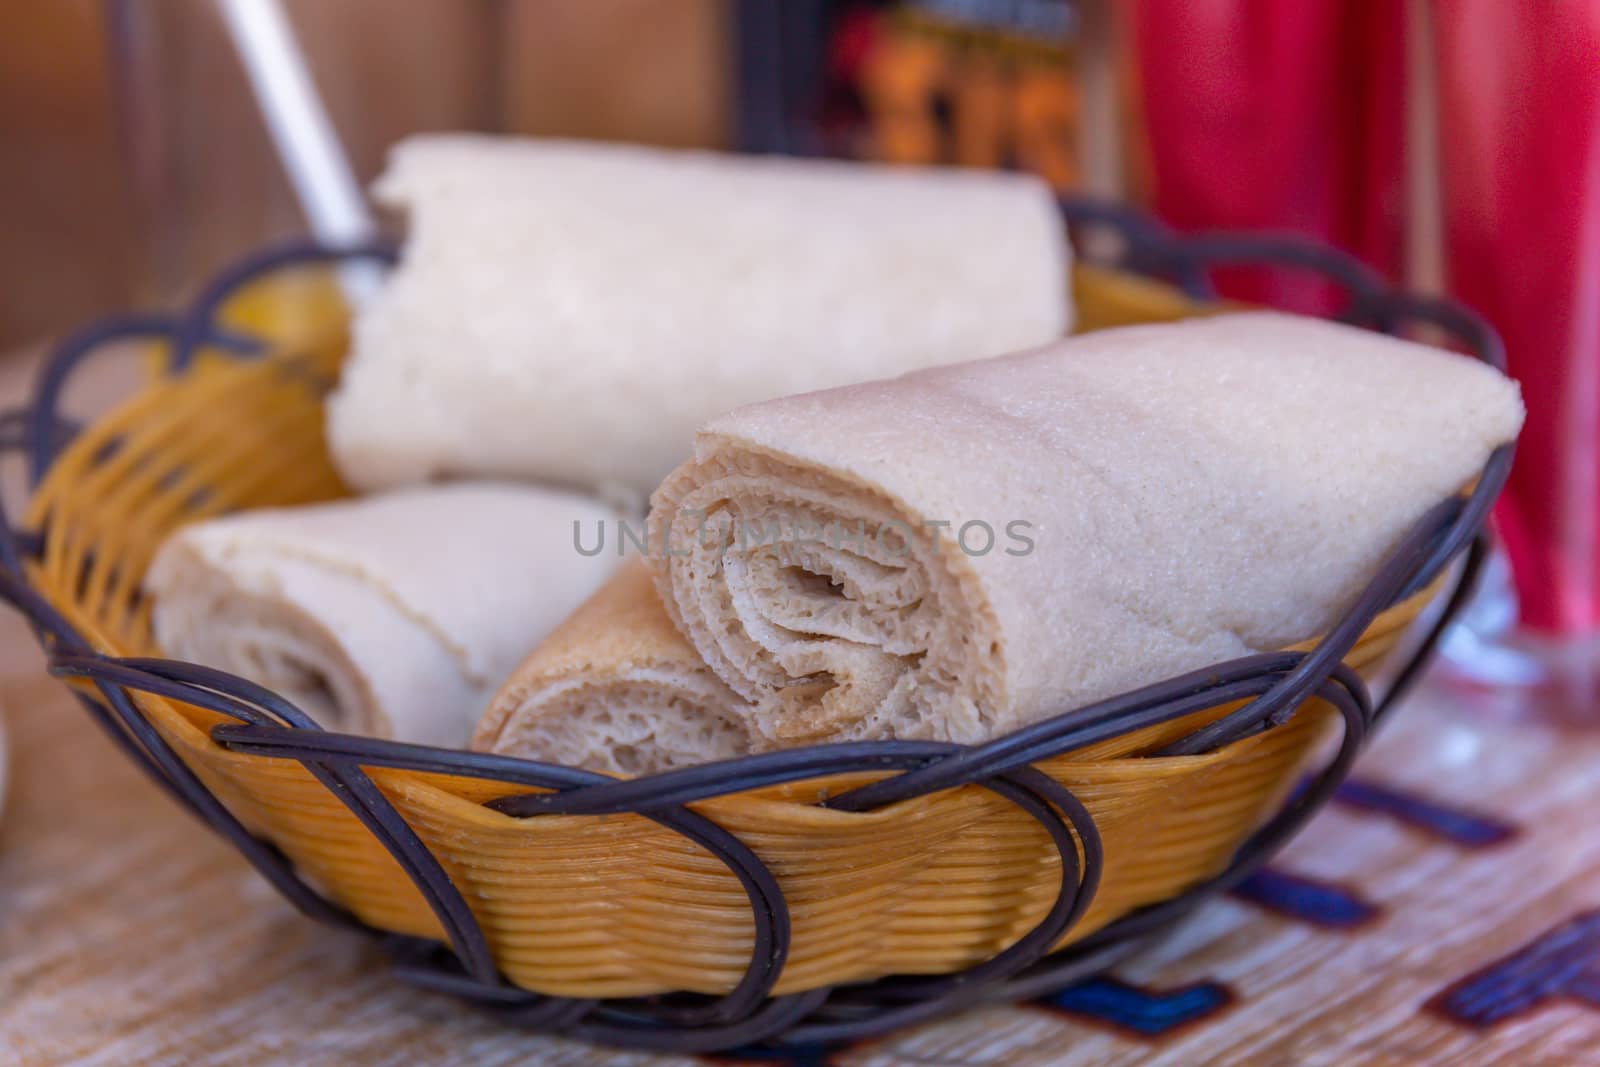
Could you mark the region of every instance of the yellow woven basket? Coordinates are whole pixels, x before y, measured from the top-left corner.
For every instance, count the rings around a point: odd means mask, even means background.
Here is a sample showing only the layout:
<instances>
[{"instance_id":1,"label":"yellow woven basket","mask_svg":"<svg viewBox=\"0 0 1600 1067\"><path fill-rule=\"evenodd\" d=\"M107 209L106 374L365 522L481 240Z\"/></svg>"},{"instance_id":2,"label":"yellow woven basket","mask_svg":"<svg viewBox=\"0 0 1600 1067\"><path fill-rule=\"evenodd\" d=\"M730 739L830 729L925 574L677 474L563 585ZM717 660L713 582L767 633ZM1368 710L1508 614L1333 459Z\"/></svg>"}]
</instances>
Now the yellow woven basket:
<instances>
[{"instance_id":1,"label":"yellow woven basket","mask_svg":"<svg viewBox=\"0 0 1600 1067\"><path fill-rule=\"evenodd\" d=\"M671 830L636 814L513 818L484 804L518 790L501 782L376 767L369 776L440 862L477 919L502 975L523 989L574 998L611 998L672 992L725 993L744 975L754 942L747 892L720 859ZM154 550L179 525L229 510L322 501L346 494L325 449L321 401L345 346L341 337L292 354L251 361L203 359L182 374L158 380L88 429L56 460L32 501L27 526L45 533L29 579L98 652L119 657L158 655L138 585ZM1055 900L1061 882L1061 858L1038 822L995 793L970 784L862 813L818 808L816 801L876 776L834 776L703 800L692 808L736 836L773 872L788 903L793 942L774 991L781 994L896 975L947 975L991 957L1030 930ZM1222 871L1243 841L1280 805L1338 716L1313 699L1284 725L1200 756L1146 756L1235 704L1117 738L1037 765L1087 806L1103 840L1105 866L1093 903L1060 943L1076 941L1137 909L1172 897ZM229 751L207 734L223 715L141 692L138 710L247 828L279 848L304 878L367 925L399 934L443 940L440 922L396 860L326 786L296 762ZM1154 283L1083 268L1075 283L1084 328L1175 318L1209 311ZM1423 593L1388 610L1369 628L1347 660L1360 672L1376 665L1427 601Z\"/></svg>"}]
</instances>

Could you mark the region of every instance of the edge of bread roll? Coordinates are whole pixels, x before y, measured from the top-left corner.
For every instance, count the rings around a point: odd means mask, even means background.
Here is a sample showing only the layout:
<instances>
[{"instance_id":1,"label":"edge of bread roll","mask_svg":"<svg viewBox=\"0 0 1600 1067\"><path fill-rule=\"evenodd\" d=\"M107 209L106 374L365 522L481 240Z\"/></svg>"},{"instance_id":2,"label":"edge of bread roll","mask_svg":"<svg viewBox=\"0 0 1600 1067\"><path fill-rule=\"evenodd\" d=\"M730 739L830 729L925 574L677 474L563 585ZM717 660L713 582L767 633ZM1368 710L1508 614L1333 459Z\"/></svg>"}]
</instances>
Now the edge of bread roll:
<instances>
[{"instance_id":1,"label":"edge of bread roll","mask_svg":"<svg viewBox=\"0 0 1600 1067\"><path fill-rule=\"evenodd\" d=\"M746 406L711 421L697 437L695 456L667 478L651 500L651 562L666 609L715 672L751 705L750 726L762 747L857 739L898 738L977 742L1132 688L1230 658L1291 646L1323 632L1415 519L1476 476L1493 448L1515 437L1524 414L1515 382L1468 357L1338 324L1276 313L1248 313L1179 324L1097 331L1036 350ZM973 553L953 542L968 521L986 522L992 548ZM1014 520L1027 521L1026 543L1005 540ZM911 537L889 538L898 522Z\"/></svg>"},{"instance_id":2,"label":"edge of bread roll","mask_svg":"<svg viewBox=\"0 0 1600 1067\"><path fill-rule=\"evenodd\" d=\"M957 168L924 168L667 149L638 145L432 133L396 145L373 193L387 206L406 212L410 227L400 263L354 322L352 350L328 403L330 449L348 484L370 491L446 477L502 477L595 487L616 483L646 495L688 451L694 431L705 419L743 403L1043 343L1071 329L1071 247L1053 191L1036 175Z\"/></svg>"},{"instance_id":3,"label":"edge of bread roll","mask_svg":"<svg viewBox=\"0 0 1600 1067\"><path fill-rule=\"evenodd\" d=\"M672 624L658 598L647 565L637 557L624 563L611 580L555 629L520 665L492 699L471 741L475 749L629 776L651 773L747 754L751 748L740 699L721 682Z\"/></svg>"},{"instance_id":4,"label":"edge of bread roll","mask_svg":"<svg viewBox=\"0 0 1600 1067\"><path fill-rule=\"evenodd\" d=\"M167 655L235 673L274 690L307 711L323 728L457 748L466 741L484 701L524 653L609 576L616 560L581 556L573 548L571 523L605 521L610 511L587 496L519 486L461 482L296 507L238 512L180 527L161 545L145 577L156 641Z\"/></svg>"}]
</instances>

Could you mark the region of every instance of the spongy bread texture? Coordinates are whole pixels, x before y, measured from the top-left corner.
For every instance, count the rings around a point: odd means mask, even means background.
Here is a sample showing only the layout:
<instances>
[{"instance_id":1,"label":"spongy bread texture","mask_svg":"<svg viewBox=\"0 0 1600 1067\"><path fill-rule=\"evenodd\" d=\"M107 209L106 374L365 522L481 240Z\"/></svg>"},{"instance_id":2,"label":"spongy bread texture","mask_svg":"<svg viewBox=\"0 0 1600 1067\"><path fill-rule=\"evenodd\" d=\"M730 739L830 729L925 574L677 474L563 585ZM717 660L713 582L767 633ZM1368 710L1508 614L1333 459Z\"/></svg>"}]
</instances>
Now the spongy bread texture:
<instances>
[{"instance_id":1,"label":"spongy bread texture","mask_svg":"<svg viewBox=\"0 0 1600 1067\"><path fill-rule=\"evenodd\" d=\"M167 655L233 672L281 693L329 729L449 746L464 745L485 700L531 646L604 581L617 562L613 556L584 557L574 549L573 522L592 526L611 517L608 509L584 495L522 487L463 483L299 507L238 513L181 527L159 550L145 578L157 642Z\"/></svg>"},{"instance_id":2,"label":"spongy bread texture","mask_svg":"<svg viewBox=\"0 0 1600 1067\"><path fill-rule=\"evenodd\" d=\"M624 563L610 580L530 654L495 695L474 734L473 748L626 775L658 772L748 753L752 745L741 700L721 682L672 624L660 602L645 563L635 556Z\"/></svg>"},{"instance_id":3,"label":"spongy bread texture","mask_svg":"<svg viewBox=\"0 0 1600 1067\"><path fill-rule=\"evenodd\" d=\"M693 433L706 419L743 403L1041 344L1070 329L1069 248L1053 195L1040 180L1022 175L671 151L636 146L433 134L401 142L375 189L378 199L410 216L402 263L355 323L353 350L329 406L331 451L348 483L367 491L451 476L502 476L648 493L688 452Z\"/></svg>"},{"instance_id":4,"label":"spongy bread texture","mask_svg":"<svg viewBox=\"0 0 1600 1067\"><path fill-rule=\"evenodd\" d=\"M975 741L1189 669L1310 639L1329 627L1413 521L1476 476L1493 448L1514 438L1524 415L1517 386L1493 369L1456 354L1335 324L1269 312L1096 332L1031 351L748 406L711 421L697 437L694 457L666 479L651 501L652 564L668 611L719 676L752 705L751 725L765 748L826 739L896 737ZM986 522L996 537L990 552L968 554L952 538L968 522ZM905 540L870 536L897 523L917 534ZM968 546L983 548L983 529L972 526Z\"/></svg>"}]
</instances>

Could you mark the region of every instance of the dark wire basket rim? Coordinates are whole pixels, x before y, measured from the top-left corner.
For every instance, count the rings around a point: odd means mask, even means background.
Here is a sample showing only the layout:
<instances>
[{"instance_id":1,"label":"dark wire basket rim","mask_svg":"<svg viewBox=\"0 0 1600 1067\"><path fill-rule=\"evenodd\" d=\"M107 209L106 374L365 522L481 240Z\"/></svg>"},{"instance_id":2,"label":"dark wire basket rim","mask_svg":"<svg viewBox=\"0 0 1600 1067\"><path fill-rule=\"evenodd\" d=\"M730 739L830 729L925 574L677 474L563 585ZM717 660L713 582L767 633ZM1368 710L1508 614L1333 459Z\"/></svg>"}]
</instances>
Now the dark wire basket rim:
<instances>
[{"instance_id":1,"label":"dark wire basket rim","mask_svg":"<svg viewBox=\"0 0 1600 1067\"><path fill-rule=\"evenodd\" d=\"M1056 716L979 746L891 740L828 744L744 757L633 779L616 779L580 768L326 732L281 695L227 673L179 661L100 655L28 581L24 560L39 553L43 534L16 528L0 509L0 596L29 619L57 677L87 680L95 691L74 693L111 738L166 791L230 843L308 917L381 936L396 958L396 974L418 986L466 998L514 1025L610 1044L664 1051L709 1052L761 1043L786 1048L867 1037L970 1005L1032 997L1095 974L1202 900L1241 881L1295 833L1340 783L1366 738L1417 679L1445 628L1471 594L1487 548L1486 517L1510 470L1512 445L1494 452L1470 494L1440 502L1419 520L1347 613L1308 651L1259 654L1206 668ZM637 814L685 836L718 857L739 880L753 908L754 948L743 978L725 995L594 1000L540 995L512 986L500 976L485 936L447 872L364 771L371 766L492 779L531 790L486 805L508 816ZM750 847L687 804L825 774L864 770L896 773L818 802L841 811L866 811L970 783L989 789L1039 822L1061 857L1061 890L1039 924L997 955L957 975L898 978L771 997L789 950L790 920L779 882ZM1244 706L1161 750L1160 756L1204 753L1283 723L1312 695L1328 701L1345 722L1338 753L1239 849L1225 872L1171 900L1129 914L1059 953L1048 951L1092 902L1104 862L1094 819L1071 792L1032 765L1093 743L1237 699ZM349 808L398 861L441 922L448 945L370 929L305 883L275 846L251 835L176 754L139 710L132 691L183 700L231 719L210 731L214 742L236 752L299 762ZM1193 299L1214 299L1207 270L1239 263L1309 271L1334 282L1347 297L1338 318L1391 333L1420 322L1449 333L1480 359L1504 368L1504 351L1492 327L1459 303L1400 292L1351 256L1289 235L1209 234L1181 236L1121 205L1067 198L1062 214L1076 230L1109 231L1122 247L1111 265L1172 281ZM181 315L129 315L99 322L64 339L40 372L29 408L0 415L0 451L21 452L35 489L81 427L61 413L62 395L74 372L112 341L153 338L169 342L169 370L182 373L202 349L255 359L268 345L217 324L219 310L239 288L277 269L358 259L394 263L397 247L387 240L341 247L296 241L268 248L219 273ZM1465 553L1444 609L1378 701L1342 659L1378 614L1431 584Z\"/></svg>"}]
</instances>

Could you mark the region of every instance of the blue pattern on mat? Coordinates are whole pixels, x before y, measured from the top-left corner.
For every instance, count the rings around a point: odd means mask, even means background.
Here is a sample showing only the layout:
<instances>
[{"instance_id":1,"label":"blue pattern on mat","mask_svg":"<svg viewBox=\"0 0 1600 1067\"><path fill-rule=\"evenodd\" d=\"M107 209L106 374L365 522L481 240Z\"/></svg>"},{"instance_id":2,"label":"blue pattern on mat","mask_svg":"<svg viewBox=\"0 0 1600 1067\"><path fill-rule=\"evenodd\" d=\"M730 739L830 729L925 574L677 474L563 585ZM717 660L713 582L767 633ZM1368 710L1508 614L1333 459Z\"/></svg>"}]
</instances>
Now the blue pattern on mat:
<instances>
[{"instance_id":1,"label":"blue pattern on mat","mask_svg":"<svg viewBox=\"0 0 1600 1067\"><path fill-rule=\"evenodd\" d=\"M1426 1004L1428 1010L1467 1026L1484 1029L1556 999L1571 1000L1600 1011L1600 909L1582 913L1540 936L1523 948L1449 986Z\"/></svg>"},{"instance_id":2,"label":"blue pattern on mat","mask_svg":"<svg viewBox=\"0 0 1600 1067\"><path fill-rule=\"evenodd\" d=\"M1329 929L1348 929L1367 923L1381 913L1381 909L1351 889L1336 884L1289 873L1272 867L1263 867L1231 891L1235 897L1288 918Z\"/></svg>"},{"instance_id":3,"label":"blue pattern on mat","mask_svg":"<svg viewBox=\"0 0 1600 1067\"><path fill-rule=\"evenodd\" d=\"M1037 1003L1070 1014L1109 1024L1146 1038L1156 1038L1221 1011L1233 1002L1233 996L1227 987L1215 982L1202 982L1169 991L1152 991L1111 978L1103 977L1083 982L1040 999Z\"/></svg>"},{"instance_id":4,"label":"blue pattern on mat","mask_svg":"<svg viewBox=\"0 0 1600 1067\"><path fill-rule=\"evenodd\" d=\"M1439 803L1413 792L1359 780L1350 780L1339 787L1333 798L1338 804L1361 811L1386 815L1414 829L1466 849L1484 848L1499 844L1515 836L1517 831L1514 825L1487 815Z\"/></svg>"}]
</instances>

